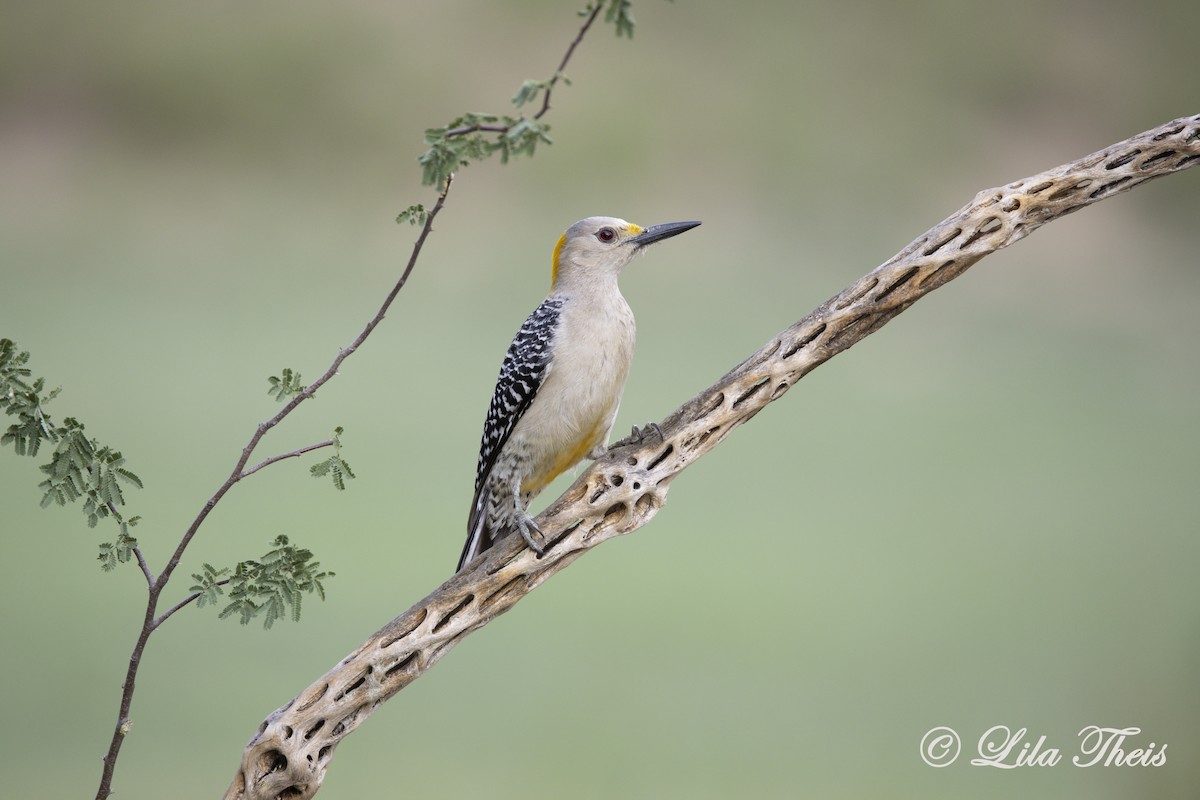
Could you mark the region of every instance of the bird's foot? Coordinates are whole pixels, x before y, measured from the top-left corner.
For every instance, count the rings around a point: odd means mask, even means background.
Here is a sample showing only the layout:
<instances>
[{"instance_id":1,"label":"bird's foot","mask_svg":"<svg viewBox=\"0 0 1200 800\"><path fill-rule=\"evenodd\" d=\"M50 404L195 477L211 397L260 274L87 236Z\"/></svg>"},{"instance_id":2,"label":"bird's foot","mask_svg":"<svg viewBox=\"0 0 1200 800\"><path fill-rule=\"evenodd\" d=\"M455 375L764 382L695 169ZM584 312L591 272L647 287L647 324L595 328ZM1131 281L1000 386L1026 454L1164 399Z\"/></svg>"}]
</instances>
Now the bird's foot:
<instances>
[{"instance_id":1,"label":"bird's foot","mask_svg":"<svg viewBox=\"0 0 1200 800\"><path fill-rule=\"evenodd\" d=\"M519 532L531 550L533 550L539 556L544 554L545 547L534 540L531 531L536 532L538 536L544 540L545 536L534 520L528 513L522 512L517 516L517 524Z\"/></svg>"},{"instance_id":2,"label":"bird's foot","mask_svg":"<svg viewBox=\"0 0 1200 800\"><path fill-rule=\"evenodd\" d=\"M630 435L612 444L608 449L611 450L618 447L633 444L639 445L645 442L650 432L653 431L658 437L661 442L665 442L665 437L661 428L656 422L648 422L640 429L636 425L632 427L632 431Z\"/></svg>"}]
</instances>

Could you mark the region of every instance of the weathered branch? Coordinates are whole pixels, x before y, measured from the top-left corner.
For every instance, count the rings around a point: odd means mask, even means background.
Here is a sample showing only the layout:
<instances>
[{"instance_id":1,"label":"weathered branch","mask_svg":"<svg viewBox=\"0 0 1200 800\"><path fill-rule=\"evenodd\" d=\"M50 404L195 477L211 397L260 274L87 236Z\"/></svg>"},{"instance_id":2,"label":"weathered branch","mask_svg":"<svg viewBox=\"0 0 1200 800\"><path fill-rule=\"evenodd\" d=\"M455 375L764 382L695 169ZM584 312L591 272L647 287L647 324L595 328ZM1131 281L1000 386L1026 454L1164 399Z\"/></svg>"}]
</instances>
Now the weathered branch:
<instances>
[{"instance_id":1,"label":"weathered branch","mask_svg":"<svg viewBox=\"0 0 1200 800\"><path fill-rule=\"evenodd\" d=\"M226 798L310 798L318 791L337 745L381 704L428 670L464 637L504 612L544 581L601 542L644 526L664 504L670 483L682 471L816 367L871 334L929 292L961 274L981 258L1023 238L1049 221L1154 178L1194 166L1200 159L1200 116L1170 122L1073 163L979 194L970 203L911 243L901 252L777 336L708 389L691 399L660 424L663 436L614 446L537 519L550 540L542 558L527 549L520 536L508 536L473 564L384 627L293 700L268 716L248 745Z\"/></svg>"}]
</instances>

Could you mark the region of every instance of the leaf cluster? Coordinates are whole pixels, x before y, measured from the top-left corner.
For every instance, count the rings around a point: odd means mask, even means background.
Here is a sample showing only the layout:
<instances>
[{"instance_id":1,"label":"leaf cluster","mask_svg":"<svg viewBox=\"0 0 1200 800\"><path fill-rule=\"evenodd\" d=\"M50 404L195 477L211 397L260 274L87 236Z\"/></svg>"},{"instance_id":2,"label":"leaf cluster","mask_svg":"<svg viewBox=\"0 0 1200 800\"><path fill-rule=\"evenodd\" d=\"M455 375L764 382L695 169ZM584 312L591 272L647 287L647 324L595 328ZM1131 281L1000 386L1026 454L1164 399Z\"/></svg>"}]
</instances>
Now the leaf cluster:
<instances>
[{"instance_id":1,"label":"leaf cluster","mask_svg":"<svg viewBox=\"0 0 1200 800\"><path fill-rule=\"evenodd\" d=\"M273 549L259 559L239 562L234 568L217 568L205 562L202 573L192 573L195 584L189 589L196 594L197 606L217 605L227 593L228 602L218 615L223 619L236 616L243 625L260 616L265 628L269 629L277 621L290 617L294 622L300 619L303 595L316 593L321 600L325 599L324 580L336 574L321 570L311 551L293 546L286 535L279 535L272 543Z\"/></svg>"},{"instance_id":2,"label":"leaf cluster","mask_svg":"<svg viewBox=\"0 0 1200 800\"><path fill-rule=\"evenodd\" d=\"M543 107L536 114L515 116L475 112L465 113L444 126L425 130L425 142L428 148L418 159L424 185L441 186L453 172L474 162L482 161L499 152L502 164L515 156L532 156L539 144L552 144L549 134L550 125L538 121L549 107L549 94L559 80L568 85L570 80L559 70L552 77L542 80L525 80L510 100L517 109L544 97ZM607 9L604 13L605 21L615 26L616 35L632 38L635 25L631 10L633 0L607 0ZM417 224L418 215L413 212L415 207L409 207L397 217L397 222L408 221ZM604 7L606 0L596 0L578 12L585 17L598 12L597 4Z\"/></svg>"},{"instance_id":3,"label":"leaf cluster","mask_svg":"<svg viewBox=\"0 0 1200 800\"><path fill-rule=\"evenodd\" d=\"M342 491L346 489L345 480L356 478L348 463L340 456L342 444L339 438L345 430L340 426L335 429L332 439L334 454L325 460L313 465L310 469L312 476L318 478L329 476L337 490Z\"/></svg>"},{"instance_id":4,"label":"leaf cluster","mask_svg":"<svg viewBox=\"0 0 1200 800\"><path fill-rule=\"evenodd\" d=\"M415 226L419 226L424 225L428 217L428 213L423 204L418 203L410 206L402 211L397 215L396 222L398 224L408 223Z\"/></svg>"},{"instance_id":5,"label":"leaf cluster","mask_svg":"<svg viewBox=\"0 0 1200 800\"><path fill-rule=\"evenodd\" d=\"M615 25L617 37L624 36L632 39L636 22L631 13L632 0L610 0L608 9L605 13L605 21ZM580 11L581 15L588 13L592 7Z\"/></svg>"},{"instance_id":6,"label":"leaf cluster","mask_svg":"<svg viewBox=\"0 0 1200 800\"><path fill-rule=\"evenodd\" d=\"M484 160L499 152L503 164L515 155L532 155L539 143L551 143L548 133L550 126L526 117L468 112L442 127L426 129L425 142L430 148L417 159L423 170L422 182L427 185L440 185L456 170L473 162Z\"/></svg>"},{"instance_id":7,"label":"leaf cluster","mask_svg":"<svg viewBox=\"0 0 1200 800\"><path fill-rule=\"evenodd\" d=\"M268 393L279 402L284 402L289 398L302 392L307 387L303 383L300 373L289 368L283 368L281 376L270 376L268 380L269 384Z\"/></svg>"},{"instance_id":8,"label":"leaf cluster","mask_svg":"<svg viewBox=\"0 0 1200 800\"><path fill-rule=\"evenodd\" d=\"M45 406L59 394L59 389L46 390L44 378L34 378L27 364L31 355L26 351L20 351L12 340L0 338L0 410L16 419L0 437L0 446L11 444L16 455L36 457L44 444L53 446L48 461L38 467L45 477L38 487L44 492L40 503L43 508L56 504L62 506L82 500L82 507L89 527L96 527L101 519L112 518L119 527L117 542L102 544L99 559L106 570L131 558L137 540L129 535L129 529L140 521L138 516L125 516L118 508L126 503L122 486L143 487L141 479L125 466L125 460L120 452L85 435L85 426L72 416L57 424L45 411Z\"/></svg>"}]
</instances>

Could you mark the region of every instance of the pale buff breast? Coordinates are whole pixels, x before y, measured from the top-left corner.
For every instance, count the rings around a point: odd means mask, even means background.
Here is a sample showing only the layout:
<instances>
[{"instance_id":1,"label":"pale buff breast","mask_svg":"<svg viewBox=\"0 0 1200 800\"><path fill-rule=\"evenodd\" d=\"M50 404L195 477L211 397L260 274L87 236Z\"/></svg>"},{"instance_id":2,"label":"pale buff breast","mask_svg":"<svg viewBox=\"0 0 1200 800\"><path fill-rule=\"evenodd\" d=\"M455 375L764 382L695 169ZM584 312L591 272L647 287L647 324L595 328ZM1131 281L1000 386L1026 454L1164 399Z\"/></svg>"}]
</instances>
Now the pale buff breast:
<instances>
[{"instance_id":1,"label":"pale buff breast","mask_svg":"<svg viewBox=\"0 0 1200 800\"><path fill-rule=\"evenodd\" d=\"M586 296L573 296L562 310L560 330L553 343L553 361L535 402L518 423L511 436L514 441L529 446L530 466L522 482L523 491L536 494L558 475L578 463L595 447L605 443L615 419L633 355L635 339L635 322L631 309L618 292L600 300Z\"/></svg>"}]
</instances>

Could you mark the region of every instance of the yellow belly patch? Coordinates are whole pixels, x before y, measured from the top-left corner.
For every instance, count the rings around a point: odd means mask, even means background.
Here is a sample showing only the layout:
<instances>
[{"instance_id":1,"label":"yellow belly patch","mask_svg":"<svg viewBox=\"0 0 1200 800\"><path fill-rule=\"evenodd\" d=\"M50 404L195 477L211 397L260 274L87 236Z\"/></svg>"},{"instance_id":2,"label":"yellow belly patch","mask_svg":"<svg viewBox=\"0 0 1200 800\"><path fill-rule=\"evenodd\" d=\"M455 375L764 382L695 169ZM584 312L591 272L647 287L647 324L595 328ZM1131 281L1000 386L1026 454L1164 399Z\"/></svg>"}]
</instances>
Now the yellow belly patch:
<instances>
[{"instance_id":1,"label":"yellow belly patch","mask_svg":"<svg viewBox=\"0 0 1200 800\"><path fill-rule=\"evenodd\" d=\"M589 431L578 440L572 447L564 448L552 462L545 463L522 483L521 492L536 495L558 476L578 463L599 443L608 431L602 430L603 420L598 420Z\"/></svg>"}]
</instances>

